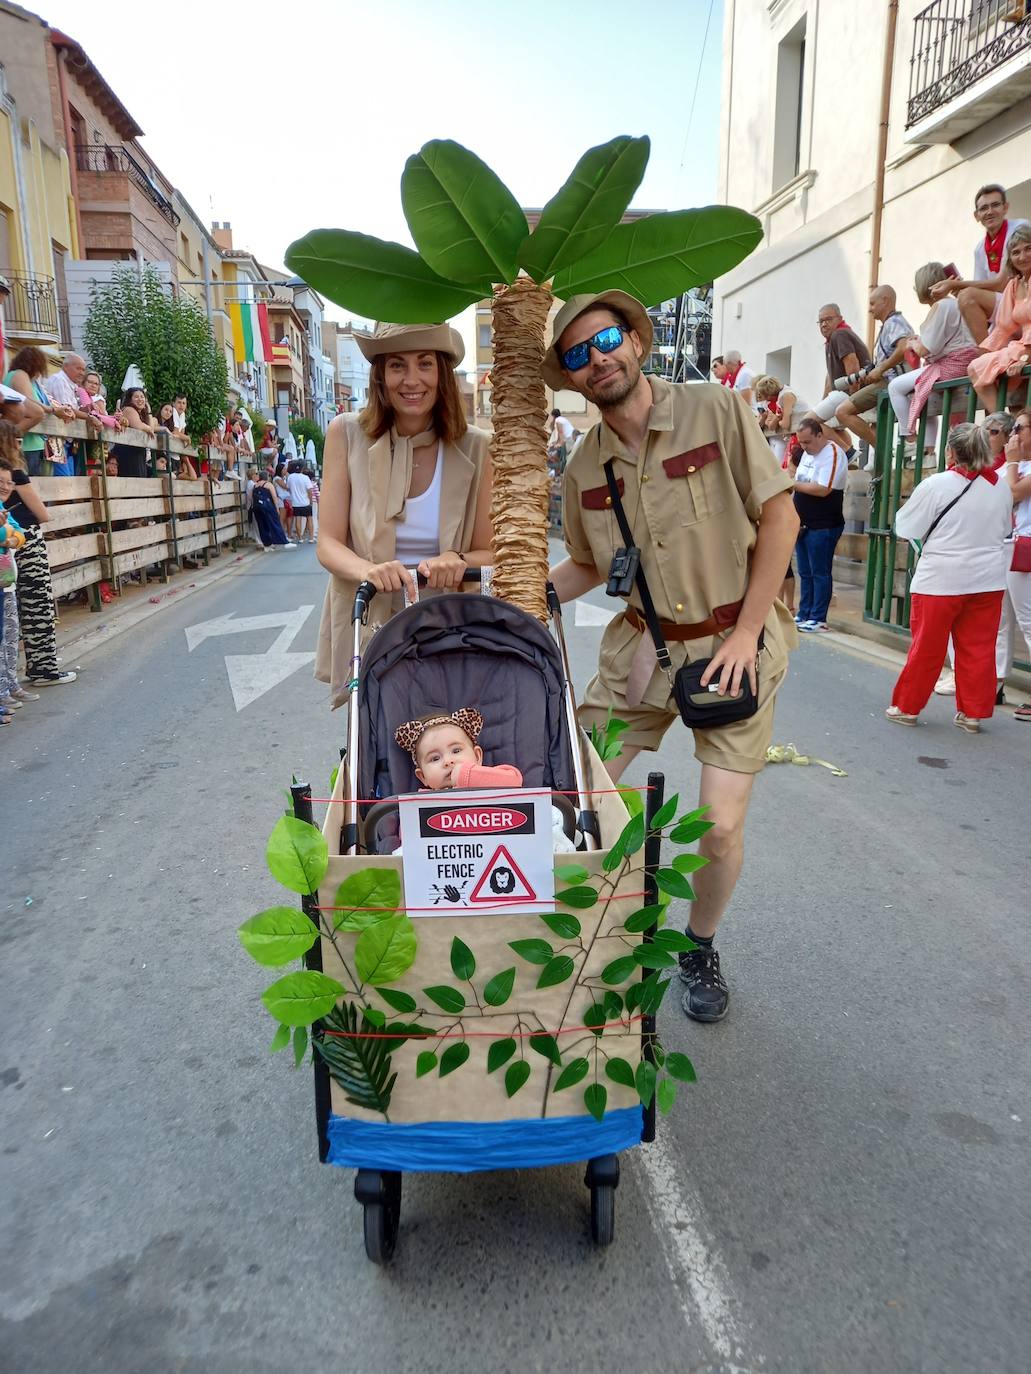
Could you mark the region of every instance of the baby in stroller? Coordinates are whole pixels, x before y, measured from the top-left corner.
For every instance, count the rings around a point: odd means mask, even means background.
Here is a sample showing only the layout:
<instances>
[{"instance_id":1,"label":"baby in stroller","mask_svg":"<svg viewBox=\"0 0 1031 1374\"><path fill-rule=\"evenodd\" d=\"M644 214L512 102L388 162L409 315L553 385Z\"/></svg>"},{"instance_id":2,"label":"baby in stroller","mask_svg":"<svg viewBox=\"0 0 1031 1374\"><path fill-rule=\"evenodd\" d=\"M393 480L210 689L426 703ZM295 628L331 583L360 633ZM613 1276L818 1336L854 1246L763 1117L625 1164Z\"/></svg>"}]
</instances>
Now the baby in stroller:
<instances>
[{"instance_id":1,"label":"baby in stroller","mask_svg":"<svg viewBox=\"0 0 1031 1374\"><path fill-rule=\"evenodd\" d=\"M507 764L483 766L483 748L477 742L484 726L483 716L472 707L463 707L453 712L431 712L403 724L396 729L394 736L398 746L411 754L417 779L429 790L458 789L472 787L516 788L522 785L523 777L518 768ZM559 809L553 805L553 850L560 853L574 852L575 845L565 832L565 819Z\"/></svg>"}]
</instances>

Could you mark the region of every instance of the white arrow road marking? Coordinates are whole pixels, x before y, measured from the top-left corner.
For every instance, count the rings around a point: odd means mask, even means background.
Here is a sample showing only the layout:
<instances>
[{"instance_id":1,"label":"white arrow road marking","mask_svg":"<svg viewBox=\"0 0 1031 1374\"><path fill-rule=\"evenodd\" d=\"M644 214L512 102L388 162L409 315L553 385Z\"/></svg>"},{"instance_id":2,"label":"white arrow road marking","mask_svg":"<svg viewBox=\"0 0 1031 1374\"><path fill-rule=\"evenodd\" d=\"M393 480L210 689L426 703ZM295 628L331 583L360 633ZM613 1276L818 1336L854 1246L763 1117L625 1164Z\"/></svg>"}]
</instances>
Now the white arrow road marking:
<instances>
[{"instance_id":1,"label":"white arrow road marking","mask_svg":"<svg viewBox=\"0 0 1031 1374\"><path fill-rule=\"evenodd\" d=\"M227 674L237 713L314 659L314 652L289 652L290 644L303 627L315 606L303 605L292 611L278 612L236 619L233 612L187 628L186 633L189 653L208 637L280 627L280 632L265 653L259 654L225 656Z\"/></svg>"},{"instance_id":2,"label":"white arrow road marking","mask_svg":"<svg viewBox=\"0 0 1031 1374\"><path fill-rule=\"evenodd\" d=\"M617 610L598 606L585 600L580 599L575 602L575 626L580 627L599 627L607 625L618 612Z\"/></svg>"}]
</instances>

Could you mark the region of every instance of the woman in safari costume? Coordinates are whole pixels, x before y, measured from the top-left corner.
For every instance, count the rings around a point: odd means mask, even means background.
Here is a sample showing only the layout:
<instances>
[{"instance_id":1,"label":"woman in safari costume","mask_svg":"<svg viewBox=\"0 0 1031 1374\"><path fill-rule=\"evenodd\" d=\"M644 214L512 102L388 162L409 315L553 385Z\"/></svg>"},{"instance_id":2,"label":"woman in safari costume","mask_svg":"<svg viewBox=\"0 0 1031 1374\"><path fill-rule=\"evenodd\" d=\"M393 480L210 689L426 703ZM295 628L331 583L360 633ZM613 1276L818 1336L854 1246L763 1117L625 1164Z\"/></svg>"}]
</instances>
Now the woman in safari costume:
<instances>
[{"instance_id":1,"label":"woman in safari costume","mask_svg":"<svg viewBox=\"0 0 1031 1374\"><path fill-rule=\"evenodd\" d=\"M369 580L381 594L372 604L370 620L380 625L403 606L402 592L416 596L410 568L417 568L435 591L457 588L466 569L491 563L491 475L488 434L467 425L454 369L465 355L460 334L448 325L400 325L380 323L371 337L358 336L359 347L371 364L368 402L359 415L340 415L330 423L326 436L317 554L331 577L322 613L315 677L330 684L331 710L346 701L352 650L351 612L358 583Z\"/></svg>"}]
</instances>

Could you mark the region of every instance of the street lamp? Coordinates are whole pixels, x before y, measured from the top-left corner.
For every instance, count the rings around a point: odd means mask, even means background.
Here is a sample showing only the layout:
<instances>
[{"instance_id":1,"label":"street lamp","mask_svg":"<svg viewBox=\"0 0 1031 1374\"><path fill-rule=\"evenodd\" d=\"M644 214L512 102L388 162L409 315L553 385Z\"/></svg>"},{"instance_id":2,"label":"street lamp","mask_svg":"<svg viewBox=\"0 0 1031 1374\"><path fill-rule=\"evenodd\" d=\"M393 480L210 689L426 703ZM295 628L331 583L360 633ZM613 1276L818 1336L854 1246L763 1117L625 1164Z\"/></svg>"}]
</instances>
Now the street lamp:
<instances>
[{"instance_id":1,"label":"street lamp","mask_svg":"<svg viewBox=\"0 0 1031 1374\"><path fill-rule=\"evenodd\" d=\"M289 433L289 412L290 390L288 385L278 385L276 392L276 421L279 438L284 440Z\"/></svg>"}]
</instances>

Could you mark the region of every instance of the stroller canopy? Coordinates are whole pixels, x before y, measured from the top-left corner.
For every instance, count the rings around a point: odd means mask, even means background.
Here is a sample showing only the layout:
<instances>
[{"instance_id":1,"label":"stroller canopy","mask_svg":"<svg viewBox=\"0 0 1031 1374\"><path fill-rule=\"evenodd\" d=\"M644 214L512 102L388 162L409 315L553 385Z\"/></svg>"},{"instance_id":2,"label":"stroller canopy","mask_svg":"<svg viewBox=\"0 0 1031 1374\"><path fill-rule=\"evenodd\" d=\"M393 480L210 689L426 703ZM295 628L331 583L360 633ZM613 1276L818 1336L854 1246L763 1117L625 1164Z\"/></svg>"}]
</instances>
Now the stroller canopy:
<instances>
[{"instance_id":1,"label":"stroller canopy","mask_svg":"<svg viewBox=\"0 0 1031 1374\"><path fill-rule=\"evenodd\" d=\"M419 789L411 756L396 745L392 734L400 723L437 709L447 713L464 706L475 706L486 722L480 741L486 764L512 763L522 771L525 785L564 791L575 787L571 748L564 707L566 687L559 648L544 625L505 601L473 594L448 593L430 597L396 615L372 637L362 658L356 704L359 714L358 784L360 797L387 797Z\"/></svg>"}]
</instances>

